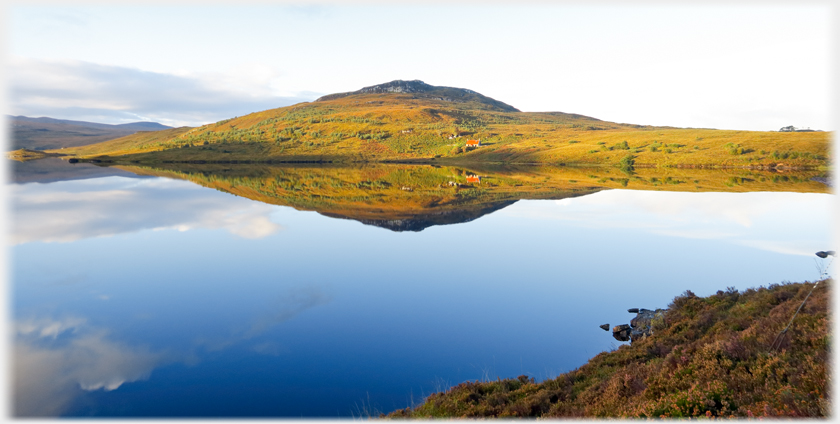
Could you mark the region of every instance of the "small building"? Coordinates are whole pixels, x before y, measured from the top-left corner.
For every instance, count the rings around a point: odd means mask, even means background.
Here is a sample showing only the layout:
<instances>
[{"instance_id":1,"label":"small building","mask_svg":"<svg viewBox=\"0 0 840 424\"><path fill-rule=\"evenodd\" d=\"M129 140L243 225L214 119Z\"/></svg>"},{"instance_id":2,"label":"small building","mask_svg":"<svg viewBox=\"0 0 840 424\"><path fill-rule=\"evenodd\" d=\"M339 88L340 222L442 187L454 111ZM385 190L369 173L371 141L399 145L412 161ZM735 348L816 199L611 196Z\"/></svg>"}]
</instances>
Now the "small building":
<instances>
[{"instance_id":1,"label":"small building","mask_svg":"<svg viewBox=\"0 0 840 424\"><path fill-rule=\"evenodd\" d=\"M480 144L480 139L478 140L469 140L466 142L466 146L469 147L478 147L482 144Z\"/></svg>"},{"instance_id":2,"label":"small building","mask_svg":"<svg viewBox=\"0 0 840 424\"><path fill-rule=\"evenodd\" d=\"M481 177L476 175L467 175L466 177L466 181L469 183L479 183L479 185L481 181Z\"/></svg>"}]
</instances>

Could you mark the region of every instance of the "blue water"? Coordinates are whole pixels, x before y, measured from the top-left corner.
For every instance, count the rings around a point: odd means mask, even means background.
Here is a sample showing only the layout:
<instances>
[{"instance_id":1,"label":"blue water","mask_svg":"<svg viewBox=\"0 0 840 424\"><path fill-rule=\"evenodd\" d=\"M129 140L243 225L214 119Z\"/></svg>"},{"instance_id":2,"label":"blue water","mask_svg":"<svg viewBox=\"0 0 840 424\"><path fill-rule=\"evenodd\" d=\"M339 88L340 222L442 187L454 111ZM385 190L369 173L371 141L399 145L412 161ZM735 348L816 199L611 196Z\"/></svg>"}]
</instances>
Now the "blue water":
<instances>
[{"instance_id":1,"label":"blue water","mask_svg":"<svg viewBox=\"0 0 840 424\"><path fill-rule=\"evenodd\" d=\"M431 227L419 232L398 232L281 206L268 205L178 180L108 176L78 180L11 185L10 300L16 335L13 347L13 413L18 416L203 417L355 417L407 407L433 392L464 381L528 375L540 380L577 368L593 356L621 344L597 326L629 323L628 307L662 308L687 289L704 296L729 286L742 289L786 281L814 280L819 276L813 252L829 249L833 196L826 194L777 193L678 193L614 190L563 200L524 200L471 222Z\"/></svg>"}]
</instances>

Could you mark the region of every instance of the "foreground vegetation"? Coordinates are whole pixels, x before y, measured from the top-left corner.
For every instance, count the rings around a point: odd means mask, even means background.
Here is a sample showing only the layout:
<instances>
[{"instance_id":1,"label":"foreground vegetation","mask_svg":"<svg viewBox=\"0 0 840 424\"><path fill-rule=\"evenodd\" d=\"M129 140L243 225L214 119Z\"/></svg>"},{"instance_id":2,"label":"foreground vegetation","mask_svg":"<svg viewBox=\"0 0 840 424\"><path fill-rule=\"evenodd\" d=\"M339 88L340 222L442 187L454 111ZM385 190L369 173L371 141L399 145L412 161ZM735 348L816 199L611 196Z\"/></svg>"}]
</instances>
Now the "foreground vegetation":
<instances>
[{"instance_id":1,"label":"foreground vegetation","mask_svg":"<svg viewBox=\"0 0 840 424\"><path fill-rule=\"evenodd\" d=\"M526 377L484 382L465 382L444 392L433 394L417 407L393 412L388 417L430 418L435 417L623 417L827 417L830 413L830 398L828 393L829 327L828 307L832 280L824 280L817 286L782 337L776 339L813 287L813 283L781 284L738 292L733 287L702 299L689 291L675 298L653 336L598 355L578 369L540 383Z\"/></svg>"},{"instance_id":2,"label":"foreground vegetation","mask_svg":"<svg viewBox=\"0 0 840 424\"><path fill-rule=\"evenodd\" d=\"M612 123L580 115L555 112L520 112L492 99L484 101L472 95L450 101L441 98L408 93L347 93L318 101L254 113L195 128L181 128L133 135L89 146L64 149L60 152L81 159L94 159L111 163L213 162L218 163L242 162L386 162L390 161L459 164L480 163L617 165L631 163L638 167L689 167L826 168L830 160L830 132L810 132L744 131L659 127ZM481 147L466 147L468 139L481 139Z\"/></svg>"}]
</instances>

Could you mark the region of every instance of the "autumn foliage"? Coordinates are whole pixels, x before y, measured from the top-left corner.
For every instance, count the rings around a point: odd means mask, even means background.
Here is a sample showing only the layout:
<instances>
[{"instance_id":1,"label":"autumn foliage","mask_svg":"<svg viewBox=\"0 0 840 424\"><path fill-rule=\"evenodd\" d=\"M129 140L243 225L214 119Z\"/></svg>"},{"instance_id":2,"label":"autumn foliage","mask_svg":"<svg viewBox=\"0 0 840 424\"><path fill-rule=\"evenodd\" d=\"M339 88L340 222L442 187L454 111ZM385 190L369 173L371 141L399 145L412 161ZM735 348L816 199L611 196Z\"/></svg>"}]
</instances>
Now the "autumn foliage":
<instances>
[{"instance_id":1,"label":"autumn foliage","mask_svg":"<svg viewBox=\"0 0 840 424\"><path fill-rule=\"evenodd\" d=\"M140 133L96 144L53 151L81 159L96 159L104 162L157 164L171 162L307 162L360 163L399 161L416 161L454 164L477 163L532 164L577 164L626 166L630 160L635 167L670 167L780 169L826 169L831 160L831 132L746 131L663 127L613 123L581 115L557 112L523 112L502 110L477 101L454 102L438 99L418 98L406 93L351 94L330 100L305 103L253 113L193 128L182 128ZM469 139L481 140L481 146L468 148L466 144Z\"/></svg>"}]
</instances>

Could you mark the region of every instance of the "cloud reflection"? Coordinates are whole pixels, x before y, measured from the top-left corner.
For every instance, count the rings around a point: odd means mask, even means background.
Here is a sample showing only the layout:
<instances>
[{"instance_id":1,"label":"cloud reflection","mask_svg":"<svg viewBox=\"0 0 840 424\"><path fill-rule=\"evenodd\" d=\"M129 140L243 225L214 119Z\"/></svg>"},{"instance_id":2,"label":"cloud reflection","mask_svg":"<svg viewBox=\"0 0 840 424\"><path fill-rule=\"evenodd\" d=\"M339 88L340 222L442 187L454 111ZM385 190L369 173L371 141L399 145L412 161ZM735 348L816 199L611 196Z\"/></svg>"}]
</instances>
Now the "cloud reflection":
<instances>
[{"instance_id":1,"label":"cloud reflection","mask_svg":"<svg viewBox=\"0 0 840 424\"><path fill-rule=\"evenodd\" d=\"M738 193L702 193L623 190L606 190L591 195L548 202L520 202L502 213L537 219L548 219L574 222L576 227L630 229L671 237L726 240L732 243L782 254L812 256L816 251L825 249L825 242L830 236L833 213L833 195L816 193L764 192Z\"/></svg>"},{"instance_id":2,"label":"cloud reflection","mask_svg":"<svg viewBox=\"0 0 840 424\"><path fill-rule=\"evenodd\" d=\"M249 330L245 332L243 338L249 339L263 333L274 326L289 320L304 311L313 307L325 304L332 300L331 296L321 291L318 287L310 286L291 289L287 294L277 299L272 306L274 307L273 311L258 317Z\"/></svg>"},{"instance_id":3,"label":"cloud reflection","mask_svg":"<svg viewBox=\"0 0 840 424\"><path fill-rule=\"evenodd\" d=\"M305 285L288 289L268 303L268 311L257 312L249 324L233 329L229 335L220 337L204 337L196 339L196 345L211 351L219 351L240 343L251 341L257 339L251 349L260 354L277 355L281 352L286 350L283 346L272 340L265 341L259 338L273 328L285 322L314 307L326 304L332 301L333 297L320 287L313 285Z\"/></svg>"},{"instance_id":4,"label":"cloud reflection","mask_svg":"<svg viewBox=\"0 0 840 424\"><path fill-rule=\"evenodd\" d=\"M154 353L142 346L131 346L109 339L107 332L87 325L85 320L71 317L62 320L40 319L23 320L16 323L16 334L13 350L13 404L15 416L56 416L64 413L83 392L102 389L108 391L117 389L124 383L146 379L154 368L165 359L162 354Z\"/></svg>"},{"instance_id":5,"label":"cloud reflection","mask_svg":"<svg viewBox=\"0 0 840 424\"><path fill-rule=\"evenodd\" d=\"M14 220L9 240L12 245L34 242L68 242L85 238L106 236L149 229L175 229L183 231L199 228L223 228L240 237L252 239L266 237L283 228L269 219L273 206L240 198L199 187L189 182L165 179L132 179L117 177L109 177L92 180L70 181L47 184L26 184L9 186L13 203Z\"/></svg>"}]
</instances>

